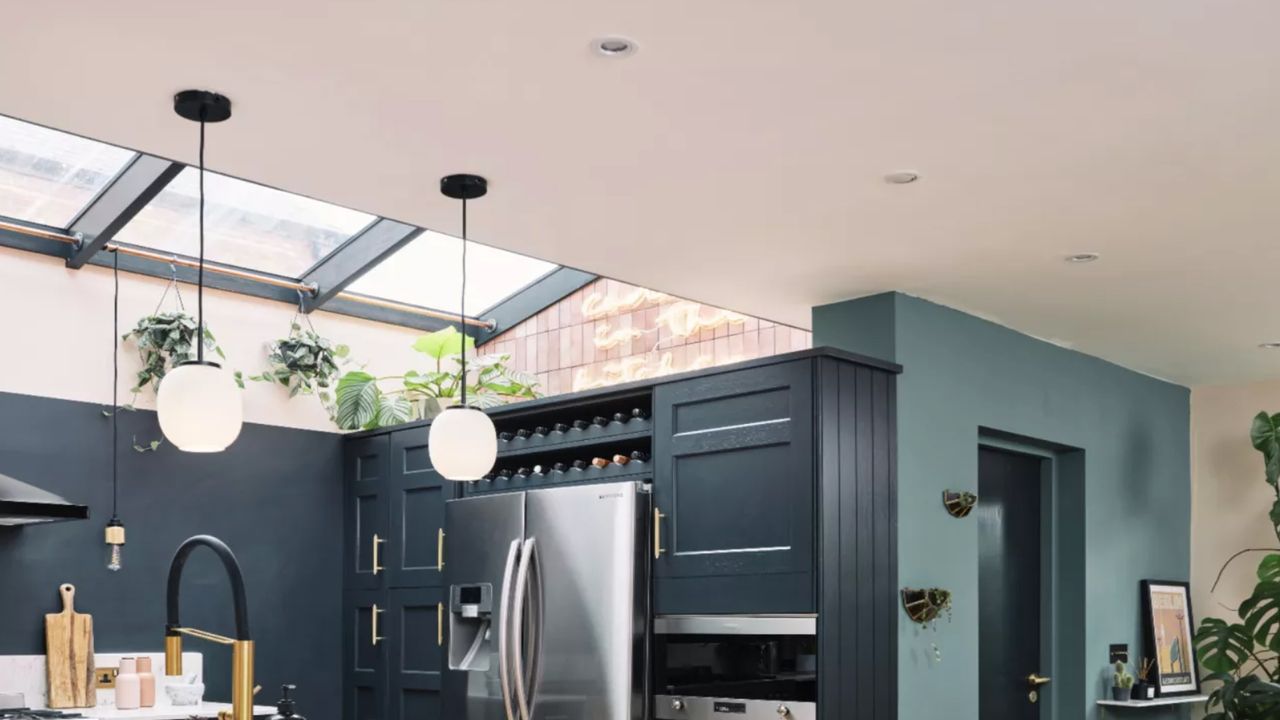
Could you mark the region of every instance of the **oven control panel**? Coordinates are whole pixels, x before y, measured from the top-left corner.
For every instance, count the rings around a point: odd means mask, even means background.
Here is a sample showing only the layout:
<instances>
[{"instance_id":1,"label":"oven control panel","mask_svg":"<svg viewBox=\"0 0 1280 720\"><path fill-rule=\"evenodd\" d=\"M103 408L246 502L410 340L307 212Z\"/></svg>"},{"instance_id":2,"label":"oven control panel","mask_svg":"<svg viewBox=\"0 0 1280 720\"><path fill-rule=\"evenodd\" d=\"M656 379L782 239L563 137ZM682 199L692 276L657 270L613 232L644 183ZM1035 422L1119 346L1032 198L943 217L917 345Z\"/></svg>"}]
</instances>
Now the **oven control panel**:
<instances>
[{"instance_id":1,"label":"oven control panel","mask_svg":"<svg viewBox=\"0 0 1280 720\"><path fill-rule=\"evenodd\" d=\"M811 702L797 702L770 700L753 700L688 696L656 695L655 700L655 719L664 720L816 720L816 704Z\"/></svg>"}]
</instances>

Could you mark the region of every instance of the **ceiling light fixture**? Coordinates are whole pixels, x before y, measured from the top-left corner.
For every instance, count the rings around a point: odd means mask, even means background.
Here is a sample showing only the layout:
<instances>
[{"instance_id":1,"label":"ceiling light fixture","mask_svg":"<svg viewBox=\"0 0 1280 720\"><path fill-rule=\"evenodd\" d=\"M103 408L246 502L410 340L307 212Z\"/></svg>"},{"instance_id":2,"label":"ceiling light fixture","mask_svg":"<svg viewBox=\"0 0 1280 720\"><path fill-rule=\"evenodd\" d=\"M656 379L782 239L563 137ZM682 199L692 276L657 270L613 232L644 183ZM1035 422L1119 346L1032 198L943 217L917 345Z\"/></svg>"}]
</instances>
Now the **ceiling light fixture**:
<instances>
[{"instance_id":1,"label":"ceiling light fixture","mask_svg":"<svg viewBox=\"0 0 1280 720\"><path fill-rule=\"evenodd\" d=\"M112 247L113 293L113 326L112 335L113 365L111 422L112 494L112 515L104 530L104 538L108 548L107 559L107 568L114 572L122 568L122 548L126 541L125 527L118 517L118 416L121 410L118 399L119 355L119 344L121 337L119 330L119 252Z\"/></svg>"},{"instance_id":2,"label":"ceiling light fixture","mask_svg":"<svg viewBox=\"0 0 1280 720\"><path fill-rule=\"evenodd\" d=\"M459 312L461 383L459 404L448 408L434 419L430 427L428 442L429 456L433 469L446 479L454 481L477 481L491 470L496 460L497 446L496 429L491 419L482 411L468 406L466 356L467 345L465 308L467 233L467 201L485 196L487 192L487 180L479 175L455 174L441 178L441 193L450 198L462 201L462 299Z\"/></svg>"},{"instance_id":3,"label":"ceiling light fixture","mask_svg":"<svg viewBox=\"0 0 1280 720\"><path fill-rule=\"evenodd\" d=\"M636 43L628 39L620 37L606 37L596 40L592 45L598 53L608 57L619 57L628 56L634 54L637 49Z\"/></svg>"},{"instance_id":4,"label":"ceiling light fixture","mask_svg":"<svg viewBox=\"0 0 1280 720\"><path fill-rule=\"evenodd\" d=\"M883 177L888 184L898 184L900 185L913 183L920 179L919 174L913 171L900 171L887 174Z\"/></svg>"},{"instance_id":5,"label":"ceiling light fixture","mask_svg":"<svg viewBox=\"0 0 1280 720\"><path fill-rule=\"evenodd\" d=\"M226 121L231 115L231 101L220 94L199 90L185 90L174 96L174 110L181 117L199 123L199 210L198 317L196 336L196 360L180 363L164 376L157 393L157 412L160 427L165 437L180 450L188 452L219 452L224 450L240 435L243 419L242 399L234 378L217 363L205 359L206 332L203 311L203 290L205 250L205 168L204 157L206 124Z\"/></svg>"},{"instance_id":6,"label":"ceiling light fixture","mask_svg":"<svg viewBox=\"0 0 1280 720\"><path fill-rule=\"evenodd\" d=\"M1078 253L1065 256L1064 260L1069 263L1077 264L1081 264L1093 262L1099 259L1100 255L1097 253Z\"/></svg>"}]
</instances>

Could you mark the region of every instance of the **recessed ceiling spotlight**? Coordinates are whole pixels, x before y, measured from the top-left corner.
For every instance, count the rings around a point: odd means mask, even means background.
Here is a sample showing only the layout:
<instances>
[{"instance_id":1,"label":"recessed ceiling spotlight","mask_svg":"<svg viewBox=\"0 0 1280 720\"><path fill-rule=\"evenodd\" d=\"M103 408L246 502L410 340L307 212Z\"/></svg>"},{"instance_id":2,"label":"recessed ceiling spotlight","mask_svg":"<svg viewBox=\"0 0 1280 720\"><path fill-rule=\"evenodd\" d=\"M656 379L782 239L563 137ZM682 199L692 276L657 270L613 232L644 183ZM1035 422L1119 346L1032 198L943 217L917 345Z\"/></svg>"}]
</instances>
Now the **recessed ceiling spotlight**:
<instances>
[{"instance_id":1,"label":"recessed ceiling spotlight","mask_svg":"<svg viewBox=\"0 0 1280 720\"><path fill-rule=\"evenodd\" d=\"M1065 256L1064 260L1069 263L1077 264L1090 263L1100 259L1100 255L1097 253L1078 253Z\"/></svg>"},{"instance_id":2,"label":"recessed ceiling spotlight","mask_svg":"<svg viewBox=\"0 0 1280 720\"><path fill-rule=\"evenodd\" d=\"M1280 341L1269 341L1258 344L1259 349L1271 350L1275 350L1280 349Z\"/></svg>"},{"instance_id":3,"label":"recessed ceiling spotlight","mask_svg":"<svg viewBox=\"0 0 1280 720\"><path fill-rule=\"evenodd\" d=\"M637 51L637 46L635 42L626 38L613 36L598 39L593 42L593 46L597 53L604 56L611 57L625 57L633 54Z\"/></svg>"},{"instance_id":4,"label":"recessed ceiling spotlight","mask_svg":"<svg viewBox=\"0 0 1280 720\"><path fill-rule=\"evenodd\" d=\"M920 178L919 174L913 171L900 171L886 174L884 180L891 184L909 184L915 182Z\"/></svg>"}]
</instances>

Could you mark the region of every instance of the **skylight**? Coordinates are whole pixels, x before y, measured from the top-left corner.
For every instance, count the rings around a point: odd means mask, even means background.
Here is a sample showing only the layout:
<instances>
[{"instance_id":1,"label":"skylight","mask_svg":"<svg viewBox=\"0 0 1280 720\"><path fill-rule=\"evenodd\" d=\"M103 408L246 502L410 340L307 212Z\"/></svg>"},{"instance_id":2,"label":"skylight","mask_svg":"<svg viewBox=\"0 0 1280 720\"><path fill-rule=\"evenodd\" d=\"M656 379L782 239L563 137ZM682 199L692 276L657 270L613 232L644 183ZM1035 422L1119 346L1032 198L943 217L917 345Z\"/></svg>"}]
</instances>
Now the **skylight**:
<instances>
[{"instance_id":1,"label":"skylight","mask_svg":"<svg viewBox=\"0 0 1280 720\"><path fill-rule=\"evenodd\" d=\"M374 221L374 216L287 192L209 172L206 176L206 258L212 261L288 277L300 277L317 262ZM122 230L119 237L122 241L160 251L195 257L198 253L198 169L187 167Z\"/></svg>"},{"instance_id":2,"label":"skylight","mask_svg":"<svg viewBox=\"0 0 1280 720\"><path fill-rule=\"evenodd\" d=\"M432 231L427 231L348 286L349 291L394 301L449 312L459 312L461 254L462 240ZM551 263L469 241L467 257L467 315L476 316L558 267Z\"/></svg>"},{"instance_id":3,"label":"skylight","mask_svg":"<svg viewBox=\"0 0 1280 720\"><path fill-rule=\"evenodd\" d=\"M63 228L69 226L90 201L130 162L134 155L131 151L6 117L0 115L0 215L28 222Z\"/></svg>"}]
</instances>

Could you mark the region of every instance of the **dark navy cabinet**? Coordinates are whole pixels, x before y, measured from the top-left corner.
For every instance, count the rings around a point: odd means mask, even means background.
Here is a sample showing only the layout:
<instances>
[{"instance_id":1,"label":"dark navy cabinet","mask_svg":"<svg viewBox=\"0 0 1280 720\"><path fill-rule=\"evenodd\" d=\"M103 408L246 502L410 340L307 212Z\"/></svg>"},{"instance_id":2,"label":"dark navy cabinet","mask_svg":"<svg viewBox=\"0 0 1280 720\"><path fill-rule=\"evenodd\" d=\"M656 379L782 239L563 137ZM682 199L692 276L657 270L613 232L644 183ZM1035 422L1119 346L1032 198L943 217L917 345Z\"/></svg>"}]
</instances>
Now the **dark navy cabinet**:
<instances>
[{"instance_id":1,"label":"dark navy cabinet","mask_svg":"<svg viewBox=\"0 0 1280 720\"><path fill-rule=\"evenodd\" d=\"M386 702L387 688L386 675L387 661L385 592L369 590L347 590L344 599L343 625L343 666L344 684L343 719L348 720L386 720Z\"/></svg>"},{"instance_id":2,"label":"dark navy cabinet","mask_svg":"<svg viewBox=\"0 0 1280 720\"><path fill-rule=\"evenodd\" d=\"M345 466L344 559L346 589L371 589L384 586L386 577L383 573L385 558L385 541L388 535L389 518L388 511L390 463L390 440L385 434L348 441L344 455Z\"/></svg>"},{"instance_id":3,"label":"dark navy cabinet","mask_svg":"<svg viewBox=\"0 0 1280 720\"><path fill-rule=\"evenodd\" d=\"M389 661L388 673L389 687L388 720L433 720L441 717L441 697L445 652L444 592L442 588L400 589L391 591L387 625Z\"/></svg>"},{"instance_id":4,"label":"dark navy cabinet","mask_svg":"<svg viewBox=\"0 0 1280 720\"><path fill-rule=\"evenodd\" d=\"M815 505L812 362L807 360L712 375L655 387L655 446L654 503L662 515L656 520L660 546L654 562L656 612L663 614L760 613L813 613L816 609L814 586Z\"/></svg>"},{"instance_id":5,"label":"dark navy cabinet","mask_svg":"<svg viewBox=\"0 0 1280 720\"><path fill-rule=\"evenodd\" d=\"M430 467L427 443L429 427L420 427L390 433L391 463L389 489L390 529L385 554L389 586L394 588L437 587L442 583L443 535L446 493L450 491L449 483Z\"/></svg>"}]
</instances>

